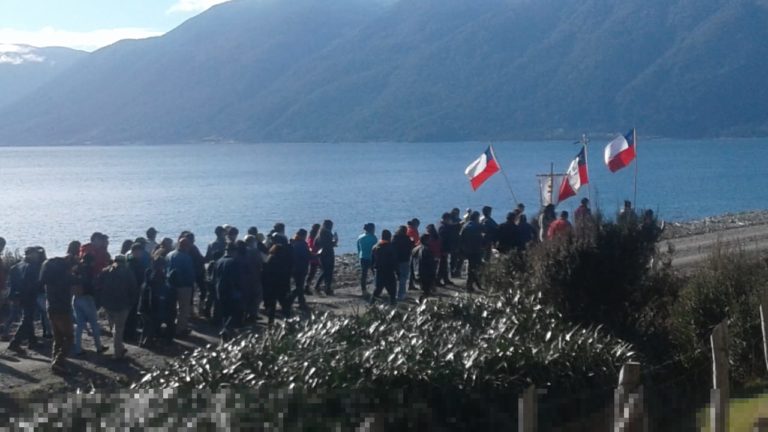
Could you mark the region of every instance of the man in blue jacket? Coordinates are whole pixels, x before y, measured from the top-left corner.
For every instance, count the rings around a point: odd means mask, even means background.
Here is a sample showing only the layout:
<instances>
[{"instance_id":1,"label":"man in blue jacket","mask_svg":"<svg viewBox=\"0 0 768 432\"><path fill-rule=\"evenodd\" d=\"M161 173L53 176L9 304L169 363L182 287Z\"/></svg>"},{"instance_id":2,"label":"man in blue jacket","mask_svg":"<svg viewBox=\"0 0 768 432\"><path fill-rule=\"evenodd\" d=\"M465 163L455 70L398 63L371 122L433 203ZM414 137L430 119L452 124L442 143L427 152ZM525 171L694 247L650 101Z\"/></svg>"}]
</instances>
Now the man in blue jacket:
<instances>
[{"instance_id":1,"label":"man in blue jacket","mask_svg":"<svg viewBox=\"0 0 768 432\"><path fill-rule=\"evenodd\" d=\"M176 334L181 337L189 335L190 331L188 327L188 323L191 312L192 302L192 296L196 275L193 258L189 252L192 244L188 237L181 237L178 242L177 248L166 256L166 275L171 286L175 290L178 307L177 321L176 326ZM172 271L174 277L170 278Z\"/></svg>"},{"instance_id":2,"label":"man in blue jacket","mask_svg":"<svg viewBox=\"0 0 768 432\"><path fill-rule=\"evenodd\" d=\"M11 340L8 348L19 354L25 354L21 344L27 340L29 347L34 347L37 342L34 329L34 320L37 310L37 295L42 292L42 286L39 280L41 264L40 248L34 247L27 247L24 252L24 260L11 268L9 278L10 298L14 301L18 301L23 313L21 324Z\"/></svg>"},{"instance_id":3,"label":"man in blue jacket","mask_svg":"<svg viewBox=\"0 0 768 432\"><path fill-rule=\"evenodd\" d=\"M357 248L361 271L360 285L363 296L367 294L367 280L368 272L372 270L372 257L371 253L374 246L377 244L378 240L374 233L375 229L375 225L372 223L368 223L364 225L364 232L357 238Z\"/></svg>"}]
</instances>

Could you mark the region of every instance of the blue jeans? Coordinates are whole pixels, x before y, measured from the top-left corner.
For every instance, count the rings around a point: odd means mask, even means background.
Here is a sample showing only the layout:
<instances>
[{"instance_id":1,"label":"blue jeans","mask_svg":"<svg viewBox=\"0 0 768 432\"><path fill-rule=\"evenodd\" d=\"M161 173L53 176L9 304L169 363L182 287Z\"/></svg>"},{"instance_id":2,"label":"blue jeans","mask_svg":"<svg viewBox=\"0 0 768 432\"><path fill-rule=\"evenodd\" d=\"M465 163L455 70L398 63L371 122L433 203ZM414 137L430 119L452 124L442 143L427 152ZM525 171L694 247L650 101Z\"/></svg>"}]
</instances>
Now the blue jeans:
<instances>
[{"instance_id":1,"label":"blue jeans","mask_svg":"<svg viewBox=\"0 0 768 432\"><path fill-rule=\"evenodd\" d=\"M372 263L370 259L360 259L361 273L360 284L362 292L366 292L367 288L367 278L368 274L372 269Z\"/></svg>"},{"instance_id":2,"label":"blue jeans","mask_svg":"<svg viewBox=\"0 0 768 432\"><path fill-rule=\"evenodd\" d=\"M407 291L407 285L409 280L410 270L410 262L408 261L398 263L398 278L399 282L398 293L398 300L402 301L405 299Z\"/></svg>"},{"instance_id":3,"label":"blue jeans","mask_svg":"<svg viewBox=\"0 0 768 432\"><path fill-rule=\"evenodd\" d=\"M46 301L46 294L39 294L36 299L37 305L37 312L39 313L41 320L41 324L43 331L43 335L52 335L51 329L47 312Z\"/></svg>"},{"instance_id":4,"label":"blue jeans","mask_svg":"<svg viewBox=\"0 0 768 432\"><path fill-rule=\"evenodd\" d=\"M76 322L76 326L74 348L74 353L80 353L82 349L81 346L82 334L85 329L86 323L90 325L96 348L100 349L102 346L100 338L100 327L97 320L97 311L94 298L88 295L76 296L73 301L73 305Z\"/></svg>"}]
</instances>

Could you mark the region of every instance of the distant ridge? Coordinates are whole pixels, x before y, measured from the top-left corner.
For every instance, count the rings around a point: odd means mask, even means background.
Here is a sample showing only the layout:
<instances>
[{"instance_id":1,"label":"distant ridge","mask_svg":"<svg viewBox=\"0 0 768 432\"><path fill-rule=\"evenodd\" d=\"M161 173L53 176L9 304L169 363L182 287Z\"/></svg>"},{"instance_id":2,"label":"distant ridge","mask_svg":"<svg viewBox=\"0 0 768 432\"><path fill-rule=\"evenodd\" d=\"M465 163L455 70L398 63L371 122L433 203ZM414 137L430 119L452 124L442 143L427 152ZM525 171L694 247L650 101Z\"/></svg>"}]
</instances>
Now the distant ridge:
<instances>
[{"instance_id":1,"label":"distant ridge","mask_svg":"<svg viewBox=\"0 0 768 432\"><path fill-rule=\"evenodd\" d=\"M85 52L67 48L55 47L39 48L26 45L10 44L0 44L0 107L9 105L21 99L51 80L88 54Z\"/></svg>"},{"instance_id":2,"label":"distant ridge","mask_svg":"<svg viewBox=\"0 0 768 432\"><path fill-rule=\"evenodd\" d=\"M426 0L379 1L361 0L236 0L210 9L164 36L147 40L123 41L94 53L23 99L0 111L0 144L104 142L182 142L209 139L248 141L444 141L574 137L583 131L617 132L635 126L644 134L677 137L756 136L768 135L768 87L764 82L768 64L768 2L761 0Z\"/></svg>"}]
</instances>

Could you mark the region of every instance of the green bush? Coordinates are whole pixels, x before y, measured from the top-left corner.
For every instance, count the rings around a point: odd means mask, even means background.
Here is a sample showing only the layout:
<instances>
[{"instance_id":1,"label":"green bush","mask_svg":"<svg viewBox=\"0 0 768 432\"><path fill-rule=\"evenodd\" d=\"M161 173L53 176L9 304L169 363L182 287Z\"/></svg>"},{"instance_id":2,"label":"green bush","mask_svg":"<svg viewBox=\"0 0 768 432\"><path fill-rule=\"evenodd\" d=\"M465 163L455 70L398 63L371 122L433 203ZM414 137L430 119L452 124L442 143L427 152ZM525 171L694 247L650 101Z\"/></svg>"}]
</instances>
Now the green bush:
<instances>
[{"instance_id":1,"label":"green bush","mask_svg":"<svg viewBox=\"0 0 768 432\"><path fill-rule=\"evenodd\" d=\"M632 343L652 361L663 358L669 354L669 340L665 326L669 316L669 306L673 303L680 285L679 280L667 265L653 266L654 260L661 261L656 249L659 233L650 235L634 226L609 222L604 223L599 220L592 229L577 231L577 235L545 242L534 246L522 257L514 255L506 258L486 275L497 292L514 292L522 287L526 290L543 293L544 303L552 306L569 322L589 326L603 325L607 332Z\"/></svg>"},{"instance_id":2,"label":"green bush","mask_svg":"<svg viewBox=\"0 0 768 432\"><path fill-rule=\"evenodd\" d=\"M760 257L740 249L727 249L720 247L714 250L703 267L688 279L673 310L671 327L677 353L686 357L687 365L691 367L704 363L711 362L710 337L713 327L723 321L728 321L730 340L731 374L736 383L743 383L765 375L765 368L759 310L761 291L768 280L768 267Z\"/></svg>"},{"instance_id":3,"label":"green bush","mask_svg":"<svg viewBox=\"0 0 768 432\"><path fill-rule=\"evenodd\" d=\"M343 391L362 400L378 401L367 408L375 412L397 412L403 407L428 406L429 420L453 429L496 428L514 421L516 397L531 383L549 389L553 397L569 395L573 391L596 388L609 388L614 385L621 365L634 357L629 345L594 328L569 325L553 309L541 305L541 296L519 293L513 297L481 297L431 301L408 310L373 308L361 315L345 317L322 315L305 322L293 320L262 335L249 333L215 349L198 350L162 369L151 372L135 385L136 389L164 388L217 390L223 388L269 390L298 389L321 398ZM345 415L358 421L365 412L358 412L357 416ZM601 408L605 401L590 401Z\"/></svg>"}]
</instances>

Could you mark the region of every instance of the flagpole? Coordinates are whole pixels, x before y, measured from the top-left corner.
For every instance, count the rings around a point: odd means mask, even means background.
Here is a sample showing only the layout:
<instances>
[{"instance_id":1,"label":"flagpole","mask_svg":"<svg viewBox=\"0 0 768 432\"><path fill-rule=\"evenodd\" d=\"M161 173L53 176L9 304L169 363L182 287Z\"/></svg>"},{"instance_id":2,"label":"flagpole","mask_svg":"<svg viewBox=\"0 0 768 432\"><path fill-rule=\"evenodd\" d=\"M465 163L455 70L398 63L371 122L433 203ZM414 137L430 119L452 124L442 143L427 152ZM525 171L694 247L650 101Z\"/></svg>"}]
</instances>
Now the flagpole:
<instances>
[{"instance_id":1,"label":"flagpole","mask_svg":"<svg viewBox=\"0 0 768 432\"><path fill-rule=\"evenodd\" d=\"M518 205L518 201L514 193L510 182L506 172L495 155L495 151L493 149L492 145L490 145L491 150L493 154L495 160L498 165L500 170L505 178L506 184L513 198L513 200L516 206Z\"/></svg>"},{"instance_id":2,"label":"flagpole","mask_svg":"<svg viewBox=\"0 0 768 432\"><path fill-rule=\"evenodd\" d=\"M637 209L637 195L638 163L638 150L637 152L638 147L637 134L636 128L633 128L633 141L635 149L635 164L634 187L634 208Z\"/></svg>"},{"instance_id":3,"label":"flagpole","mask_svg":"<svg viewBox=\"0 0 768 432\"><path fill-rule=\"evenodd\" d=\"M554 203L554 190L555 186L554 181L554 163L552 162L551 161L550 178L549 182L550 186L550 203Z\"/></svg>"},{"instance_id":4,"label":"flagpole","mask_svg":"<svg viewBox=\"0 0 768 432\"><path fill-rule=\"evenodd\" d=\"M588 146L589 140L585 132L582 136L582 143L584 148L586 169L587 173L587 178L590 179L587 190L588 192L588 198L590 202L592 201L591 196L591 178L589 174L588 151Z\"/></svg>"}]
</instances>

